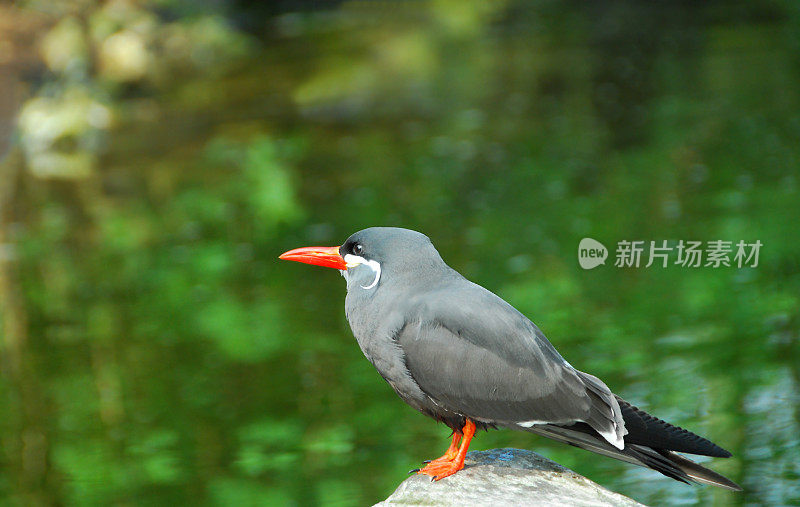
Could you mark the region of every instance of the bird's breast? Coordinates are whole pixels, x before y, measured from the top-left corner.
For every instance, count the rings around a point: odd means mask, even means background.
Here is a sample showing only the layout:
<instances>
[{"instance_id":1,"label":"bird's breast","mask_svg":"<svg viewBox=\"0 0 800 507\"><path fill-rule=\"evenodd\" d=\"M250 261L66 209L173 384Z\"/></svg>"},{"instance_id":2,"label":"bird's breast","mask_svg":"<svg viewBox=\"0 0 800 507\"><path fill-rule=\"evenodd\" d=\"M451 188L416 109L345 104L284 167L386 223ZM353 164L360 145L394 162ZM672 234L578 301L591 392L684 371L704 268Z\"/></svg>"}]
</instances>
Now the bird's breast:
<instances>
[{"instance_id":1,"label":"bird's breast","mask_svg":"<svg viewBox=\"0 0 800 507\"><path fill-rule=\"evenodd\" d=\"M366 301L362 298L351 298L349 292L346 301L346 315L352 331L363 353L381 375L405 401L413 405L412 400L428 399L407 370L403 349L395 338L407 323L398 306L377 296L373 299Z\"/></svg>"}]
</instances>

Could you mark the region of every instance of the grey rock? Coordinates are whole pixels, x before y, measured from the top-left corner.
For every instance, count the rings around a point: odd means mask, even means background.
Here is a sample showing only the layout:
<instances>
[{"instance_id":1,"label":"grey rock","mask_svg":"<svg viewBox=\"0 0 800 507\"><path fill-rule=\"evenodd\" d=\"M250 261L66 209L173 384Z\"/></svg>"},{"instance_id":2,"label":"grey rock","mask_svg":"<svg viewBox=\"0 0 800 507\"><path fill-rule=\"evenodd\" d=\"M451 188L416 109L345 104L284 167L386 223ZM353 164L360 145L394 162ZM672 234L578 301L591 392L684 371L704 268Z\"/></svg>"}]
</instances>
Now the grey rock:
<instances>
[{"instance_id":1,"label":"grey rock","mask_svg":"<svg viewBox=\"0 0 800 507\"><path fill-rule=\"evenodd\" d=\"M384 501L378 506L405 505L445 506L456 505L462 506L481 505L504 506L636 506L643 505L627 497L610 491L562 466L531 451L507 448L467 453L464 469L451 476L432 483L429 477L416 474L406 480Z\"/></svg>"}]
</instances>

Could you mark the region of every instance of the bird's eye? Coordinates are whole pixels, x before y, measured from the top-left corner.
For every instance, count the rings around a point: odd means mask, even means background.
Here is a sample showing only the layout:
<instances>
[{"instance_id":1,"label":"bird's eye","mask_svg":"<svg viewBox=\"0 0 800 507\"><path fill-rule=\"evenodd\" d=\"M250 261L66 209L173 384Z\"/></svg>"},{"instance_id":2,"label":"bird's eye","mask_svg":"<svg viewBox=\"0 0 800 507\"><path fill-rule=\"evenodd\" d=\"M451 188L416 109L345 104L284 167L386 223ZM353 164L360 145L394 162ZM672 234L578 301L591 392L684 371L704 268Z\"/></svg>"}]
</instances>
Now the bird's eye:
<instances>
[{"instance_id":1,"label":"bird's eye","mask_svg":"<svg viewBox=\"0 0 800 507\"><path fill-rule=\"evenodd\" d=\"M353 247L353 253L357 255L359 255L363 252L363 248L361 244L355 244Z\"/></svg>"}]
</instances>

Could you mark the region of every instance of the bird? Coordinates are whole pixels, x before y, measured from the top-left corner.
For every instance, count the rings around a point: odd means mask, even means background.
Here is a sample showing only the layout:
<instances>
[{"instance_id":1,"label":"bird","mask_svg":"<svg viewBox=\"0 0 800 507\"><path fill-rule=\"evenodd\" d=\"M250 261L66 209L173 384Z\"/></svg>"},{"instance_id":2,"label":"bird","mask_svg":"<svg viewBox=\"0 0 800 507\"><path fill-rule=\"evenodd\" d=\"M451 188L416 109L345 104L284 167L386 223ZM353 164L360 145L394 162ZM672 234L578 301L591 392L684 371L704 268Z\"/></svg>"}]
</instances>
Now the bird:
<instances>
[{"instance_id":1,"label":"bird","mask_svg":"<svg viewBox=\"0 0 800 507\"><path fill-rule=\"evenodd\" d=\"M532 321L490 290L470 281L445 263L427 235L412 230L393 227L370 227L354 233L341 246L296 248L279 255L280 259L338 269L346 280L345 315L361 351L401 399L415 409L452 429L452 441L444 455L412 471L438 481L463 469L467 451L476 430L503 428L530 432L612 458L652 469L680 482L708 484L739 492L742 487L725 477L677 453L727 458L731 453L707 439L651 415L613 393L601 379L577 369L564 359Z\"/></svg>"}]
</instances>

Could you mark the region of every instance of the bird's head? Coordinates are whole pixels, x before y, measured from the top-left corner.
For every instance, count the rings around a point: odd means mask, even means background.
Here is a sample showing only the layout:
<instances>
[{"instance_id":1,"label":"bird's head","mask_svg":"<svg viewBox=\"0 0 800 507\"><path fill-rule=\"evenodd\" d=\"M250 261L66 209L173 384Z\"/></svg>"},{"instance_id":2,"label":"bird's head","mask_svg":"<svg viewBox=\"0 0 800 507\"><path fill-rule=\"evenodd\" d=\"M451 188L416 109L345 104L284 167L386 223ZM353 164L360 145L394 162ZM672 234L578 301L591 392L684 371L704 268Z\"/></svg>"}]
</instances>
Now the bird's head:
<instances>
[{"instance_id":1,"label":"bird's head","mask_svg":"<svg viewBox=\"0 0 800 507\"><path fill-rule=\"evenodd\" d=\"M445 264L428 237L421 233L407 229L388 227L373 227L353 233L341 246L327 247L306 247L294 249L284 253L278 258L339 269L348 281L348 291L357 286L364 290L372 290L377 288L381 282L390 278L394 281L407 281L424 278L431 268Z\"/></svg>"}]
</instances>

